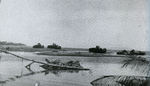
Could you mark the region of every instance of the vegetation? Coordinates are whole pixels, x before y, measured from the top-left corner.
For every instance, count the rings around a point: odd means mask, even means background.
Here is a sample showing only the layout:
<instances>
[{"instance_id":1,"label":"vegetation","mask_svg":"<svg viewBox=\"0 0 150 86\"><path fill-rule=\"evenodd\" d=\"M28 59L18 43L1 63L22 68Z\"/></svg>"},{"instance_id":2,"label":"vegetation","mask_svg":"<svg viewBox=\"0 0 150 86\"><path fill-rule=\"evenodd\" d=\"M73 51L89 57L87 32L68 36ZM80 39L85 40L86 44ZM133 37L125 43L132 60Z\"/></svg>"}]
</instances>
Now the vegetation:
<instances>
[{"instance_id":1,"label":"vegetation","mask_svg":"<svg viewBox=\"0 0 150 86\"><path fill-rule=\"evenodd\" d=\"M107 51L107 49L105 48L101 48L98 46L94 47L96 48L89 48L89 52L96 53L106 53Z\"/></svg>"},{"instance_id":2,"label":"vegetation","mask_svg":"<svg viewBox=\"0 0 150 86\"><path fill-rule=\"evenodd\" d=\"M117 54L122 55L146 55L146 53L142 51L135 51L134 49L130 51L125 50L119 51L118 50Z\"/></svg>"},{"instance_id":3,"label":"vegetation","mask_svg":"<svg viewBox=\"0 0 150 86\"><path fill-rule=\"evenodd\" d=\"M127 75L129 76L121 75L105 75L91 82L92 86L150 86L150 77L146 76L137 76ZM149 72L150 69L149 68L150 61L149 63L148 59L145 58L140 56L130 56L129 58L123 61L123 65L122 68L126 68L127 66L131 68L131 69L135 69L137 71L143 72L147 74L148 76Z\"/></svg>"},{"instance_id":4,"label":"vegetation","mask_svg":"<svg viewBox=\"0 0 150 86\"><path fill-rule=\"evenodd\" d=\"M41 45L39 42L38 44L33 46L33 48L44 48L44 45Z\"/></svg>"},{"instance_id":5,"label":"vegetation","mask_svg":"<svg viewBox=\"0 0 150 86\"><path fill-rule=\"evenodd\" d=\"M47 48L57 49L61 49L61 46L58 45L54 43L52 45L48 45Z\"/></svg>"},{"instance_id":6,"label":"vegetation","mask_svg":"<svg viewBox=\"0 0 150 86\"><path fill-rule=\"evenodd\" d=\"M21 46L25 46L25 44L20 43L16 43L4 41L0 41L0 45L10 45Z\"/></svg>"},{"instance_id":7,"label":"vegetation","mask_svg":"<svg viewBox=\"0 0 150 86\"><path fill-rule=\"evenodd\" d=\"M65 62L60 62L62 61L57 59L53 61L50 61L47 59L44 60L49 64L50 62L50 64L54 64L62 66L66 66L75 67L84 68L81 66L79 61L75 61L71 60L70 61L63 63Z\"/></svg>"},{"instance_id":8,"label":"vegetation","mask_svg":"<svg viewBox=\"0 0 150 86\"><path fill-rule=\"evenodd\" d=\"M110 75L106 76L102 76L102 77L95 80L91 82L92 86L149 86L149 78L148 77L140 76L119 76L113 75Z\"/></svg>"}]
</instances>

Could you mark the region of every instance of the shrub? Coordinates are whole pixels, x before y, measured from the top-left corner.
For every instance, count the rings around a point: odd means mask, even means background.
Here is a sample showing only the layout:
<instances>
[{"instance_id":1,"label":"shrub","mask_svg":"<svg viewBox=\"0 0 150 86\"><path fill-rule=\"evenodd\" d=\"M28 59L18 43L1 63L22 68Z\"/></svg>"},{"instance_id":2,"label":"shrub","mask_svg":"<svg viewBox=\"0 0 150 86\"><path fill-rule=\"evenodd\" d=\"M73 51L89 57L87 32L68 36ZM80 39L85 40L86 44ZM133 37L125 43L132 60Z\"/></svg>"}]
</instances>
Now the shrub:
<instances>
[{"instance_id":1,"label":"shrub","mask_svg":"<svg viewBox=\"0 0 150 86\"><path fill-rule=\"evenodd\" d=\"M47 48L57 49L61 49L61 46L58 45L54 43L52 45L48 45Z\"/></svg>"},{"instance_id":2,"label":"shrub","mask_svg":"<svg viewBox=\"0 0 150 86\"><path fill-rule=\"evenodd\" d=\"M44 45L41 45L39 42L38 44L33 46L33 48L44 48Z\"/></svg>"},{"instance_id":3,"label":"shrub","mask_svg":"<svg viewBox=\"0 0 150 86\"><path fill-rule=\"evenodd\" d=\"M146 55L146 53L142 51L135 51L134 49L130 51L125 50L119 51L118 50L117 54L122 55Z\"/></svg>"},{"instance_id":4,"label":"shrub","mask_svg":"<svg viewBox=\"0 0 150 86\"><path fill-rule=\"evenodd\" d=\"M107 49L105 48L101 48L98 46L94 47L96 48L89 48L89 52L96 53L106 53L107 51Z\"/></svg>"},{"instance_id":5,"label":"shrub","mask_svg":"<svg viewBox=\"0 0 150 86\"><path fill-rule=\"evenodd\" d=\"M128 51L126 50L121 50L123 51L118 51L117 54L124 55L128 55Z\"/></svg>"}]
</instances>

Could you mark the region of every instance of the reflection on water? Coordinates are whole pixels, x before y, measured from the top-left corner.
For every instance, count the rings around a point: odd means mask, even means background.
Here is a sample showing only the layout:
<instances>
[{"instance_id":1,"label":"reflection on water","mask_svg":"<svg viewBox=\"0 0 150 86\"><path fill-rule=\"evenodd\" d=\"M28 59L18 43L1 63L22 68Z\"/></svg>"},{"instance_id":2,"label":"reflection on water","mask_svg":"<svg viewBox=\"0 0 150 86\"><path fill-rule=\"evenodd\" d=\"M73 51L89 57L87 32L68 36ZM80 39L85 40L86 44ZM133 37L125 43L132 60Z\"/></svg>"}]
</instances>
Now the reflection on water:
<instances>
[{"instance_id":1,"label":"reflection on water","mask_svg":"<svg viewBox=\"0 0 150 86\"><path fill-rule=\"evenodd\" d=\"M31 72L29 73L18 75L11 77L10 77L6 80L0 81L0 84L6 84L7 82L14 81L17 79L18 79L29 76L37 74L44 73L45 76L50 73L55 74L53 75L59 76L59 74L63 73L61 72L73 73L77 73L80 71L78 70L45 70L41 71L34 71L36 72L32 71L33 72L29 71Z\"/></svg>"},{"instance_id":2,"label":"reflection on water","mask_svg":"<svg viewBox=\"0 0 150 86\"><path fill-rule=\"evenodd\" d=\"M43 61L47 58L52 60L56 59L60 59L63 61L73 60L77 60L81 62L81 64L83 67L91 69L90 71L86 71L62 70L55 70L47 71L38 66L40 65L38 64L33 64L30 71L25 68L26 65L30 63L31 62L25 61L20 60L22 59L18 59L10 55L8 55L1 53L2 58L0 64L0 85L5 86L34 86L36 82L40 83L40 86L93 86L89 83L92 81L104 75L108 76L111 75L123 75L136 76L138 75L145 76L146 74L140 71L133 70L129 67L127 65L123 67L123 63L120 62L122 62L126 63L127 61L127 59L126 58L118 57L114 58L116 57L101 57L78 57L58 56L49 56L37 55L33 53L17 52L13 52L24 57L36 60ZM131 63L133 62L128 62Z\"/></svg>"}]
</instances>

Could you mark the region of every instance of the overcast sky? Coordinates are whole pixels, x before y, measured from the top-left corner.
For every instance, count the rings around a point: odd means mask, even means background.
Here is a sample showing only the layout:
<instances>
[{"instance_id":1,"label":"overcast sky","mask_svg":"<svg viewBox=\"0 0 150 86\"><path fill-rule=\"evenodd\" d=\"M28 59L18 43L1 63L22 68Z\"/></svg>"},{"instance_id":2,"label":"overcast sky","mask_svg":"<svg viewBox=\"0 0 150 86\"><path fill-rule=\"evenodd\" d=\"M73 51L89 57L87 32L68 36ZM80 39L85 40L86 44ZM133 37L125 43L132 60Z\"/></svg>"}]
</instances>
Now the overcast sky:
<instances>
[{"instance_id":1,"label":"overcast sky","mask_svg":"<svg viewBox=\"0 0 150 86\"><path fill-rule=\"evenodd\" d=\"M125 48L130 48L146 50L148 46L148 37L147 33L148 29L148 9L147 0L2 0L0 7L0 41L7 41L24 43L28 45L32 45L39 42L46 45L54 42L65 47L77 47L81 48L92 47L96 45L100 45L101 47L112 48L116 47Z\"/></svg>"}]
</instances>

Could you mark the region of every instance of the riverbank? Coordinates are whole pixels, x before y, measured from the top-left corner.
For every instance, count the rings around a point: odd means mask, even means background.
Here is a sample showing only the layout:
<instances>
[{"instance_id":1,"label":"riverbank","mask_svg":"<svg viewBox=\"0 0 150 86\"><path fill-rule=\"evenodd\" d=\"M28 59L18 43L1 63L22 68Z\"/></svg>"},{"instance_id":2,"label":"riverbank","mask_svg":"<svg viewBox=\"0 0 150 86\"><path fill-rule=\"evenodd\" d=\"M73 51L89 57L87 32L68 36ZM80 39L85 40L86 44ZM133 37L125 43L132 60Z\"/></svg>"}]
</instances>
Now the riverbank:
<instances>
[{"instance_id":1,"label":"riverbank","mask_svg":"<svg viewBox=\"0 0 150 86\"><path fill-rule=\"evenodd\" d=\"M77 48L68 48L56 49L42 48L33 48L29 46L25 46L27 47L10 47L8 51L23 52L34 52L38 55L42 55L53 56L74 56L89 57L126 57L126 55L117 55L116 52L120 51L118 50L107 50L107 53L103 54L105 53L91 53L87 50L89 49ZM8 50L5 48L0 48L3 50Z\"/></svg>"},{"instance_id":2,"label":"riverbank","mask_svg":"<svg viewBox=\"0 0 150 86\"><path fill-rule=\"evenodd\" d=\"M43 81L41 82L42 86L45 82L47 84L43 86L54 86L59 84L59 86L61 86L61 84L64 84L66 86L74 86L74 82L76 84L77 82L77 86L91 86L90 83L92 81L100 77L101 76L110 74L115 75L144 75L144 73L138 72L134 70L129 67L125 68L122 68L123 62L125 60L127 60L127 58L117 57L116 58L112 57L107 58L103 57L102 58L96 57L84 57L62 56L52 56L42 55L38 55L33 52L18 52L19 51L11 52L13 53L20 56L38 61L45 61L46 58L50 60L51 61L53 61L57 59L63 61L61 62L66 62L71 60L76 61L80 61L81 65L85 68L89 68L91 70L89 71L66 71L60 71L62 70L56 71L52 70L45 74L45 73L38 74L40 73L35 74L36 71L44 70L37 64L33 64L31 68L33 70L31 75L29 75L27 74L30 72L24 67L30 63L31 62L26 61L22 61L22 60L10 55L6 54L1 54L2 57L1 62L0 68L1 72L0 72L2 77L4 77L3 81L4 81L6 77L6 80L9 80L9 77L11 77L16 80L14 81L10 81L6 83L5 84L5 85L10 86L14 85L12 86L20 86L25 85L23 86L33 85L34 83L34 81ZM27 75L29 76L26 76L21 78L17 78L15 77L21 74L22 75ZM28 83L22 83L22 81ZM37 78L37 77L41 77L42 78ZM8 76L8 77L6 76L7 74ZM34 75L33 73L34 70ZM55 79L55 84L54 82ZM69 80L69 85L68 83Z\"/></svg>"},{"instance_id":3,"label":"riverbank","mask_svg":"<svg viewBox=\"0 0 150 86\"><path fill-rule=\"evenodd\" d=\"M41 48L34 48L27 46L29 47L13 47L9 48L8 52L9 51L22 52L34 52L38 55L42 55L53 56L74 56L89 57L125 57L125 55L118 55L117 56L116 51L110 50L106 51L108 52L104 54L102 53L90 53L89 54L88 49L76 48L70 48L56 49ZM5 48L1 50L6 50Z\"/></svg>"},{"instance_id":4,"label":"riverbank","mask_svg":"<svg viewBox=\"0 0 150 86\"><path fill-rule=\"evenodd\" d=\"M75 48L70 48L56 49L41 48L24 47L10 47L8 51L23 52L34 52L38 55L42 55L53 56L74 56L89 57L125 57L125 55L118 55L117 56L116 51L112 50L108 50L107 53L103 54L105 53L91 53L87 50L89 49ZM5 50L7 49L2 49Z\"/></svg>"},{"instance_id":5,"label":"riverbank","mask_svg":"<svg viewBox=\"0 0 150 86\"><path fill-rule=\"evenodd\" d=\"M55 52L49 51L45 51L47 52L36 52L37 55L42 55L55 56L74 56L87 57L125 57L125 55L117 55L110 53L103 54L99 53L92 53L86 52L82 52L78 51L80 52L70 51L59 51Z\"/></svg>"}]
</instances>

